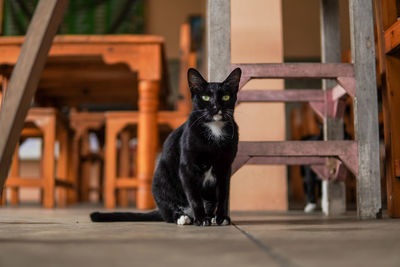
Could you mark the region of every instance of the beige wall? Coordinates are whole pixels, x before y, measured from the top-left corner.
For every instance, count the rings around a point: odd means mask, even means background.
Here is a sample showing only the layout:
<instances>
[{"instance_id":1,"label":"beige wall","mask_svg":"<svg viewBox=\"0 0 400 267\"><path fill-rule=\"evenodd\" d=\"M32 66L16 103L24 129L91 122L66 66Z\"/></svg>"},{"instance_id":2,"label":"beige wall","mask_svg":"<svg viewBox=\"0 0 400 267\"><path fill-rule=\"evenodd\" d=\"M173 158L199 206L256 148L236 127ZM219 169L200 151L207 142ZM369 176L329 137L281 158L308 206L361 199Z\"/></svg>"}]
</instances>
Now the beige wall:
<instances>
[{"instance_id":1,"label":"beige wall","mask_svg":"<svg viewBox=\"0 0 400 267\"><path fill-rule=\"evenodd\" d=\"M284 57L293 60L307 59L312 58L318 60L320 56L320 0L282 0L282 9L284 33ZM349 25L348 0L339 0L341 31L342 51L347 51L350 47Z\"/></svg>"},{"instance_id":2,"label":"beige wall","mask_svg":"<svg viewBox=\"0 0 400 267\"><path fill-rule=\"evenodd\" d=\"M206 5L206 0L147 0L146 13L146 33L164 36L166 43L166 49L168 58L179 58L179 33L180 25L187 21L188 16L193 15L205 15Z\"/></svg>"},{"instance_id":3,"label":"beige wall","mask_svg":"<svg viewBox=\"0 0 400 267\"><path fill-rule=\"evenodd\" d=\"M246 0L232 0L231 4L232 20L231 18L232 63L252 63L283 62L283 44L281 0ZM231 210L286 210L288 206L287 199L286 166L245 166L232 177L231 186L231 197L230 204ZM284 104L240 104L236 109L236 119L240 128L240 140L245 141L285 140ZM283 89L283 80L257 80L248 84L244 89Z\"/></svg>"}]
</instances>

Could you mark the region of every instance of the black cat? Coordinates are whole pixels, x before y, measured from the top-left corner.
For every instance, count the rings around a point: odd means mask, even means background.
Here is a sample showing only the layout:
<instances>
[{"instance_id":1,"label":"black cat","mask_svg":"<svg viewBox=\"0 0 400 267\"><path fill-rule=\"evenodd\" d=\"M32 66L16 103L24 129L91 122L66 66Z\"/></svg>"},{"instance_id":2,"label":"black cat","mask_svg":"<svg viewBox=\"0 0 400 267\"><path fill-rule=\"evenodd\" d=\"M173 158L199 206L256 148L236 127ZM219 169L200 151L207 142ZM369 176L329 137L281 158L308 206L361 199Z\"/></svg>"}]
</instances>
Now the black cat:
<instances>
[{"instance_id":1,"label":"black cat","mask_svg":"<svg viewBox=\"0 0 400 267\"><path fill-rule=\"evenodd\" d=\"M188 69L188 79L193 105L193 109L187 121L169 135L164 144L162 155L155 172L152 187L153 195L157 205L158 209L147 213L91 213L91 219L95 222L126 221L159 221L174 222L181 225L190 224L209 226L212 222L221 225L231 224L228 214L229 193L231 170L231 165L236 155L238 142L238 127L234 120L233 114L241 75L241 69L237 68L221 83L208 83L196 69Z\"/></svg>"}]
</instances>

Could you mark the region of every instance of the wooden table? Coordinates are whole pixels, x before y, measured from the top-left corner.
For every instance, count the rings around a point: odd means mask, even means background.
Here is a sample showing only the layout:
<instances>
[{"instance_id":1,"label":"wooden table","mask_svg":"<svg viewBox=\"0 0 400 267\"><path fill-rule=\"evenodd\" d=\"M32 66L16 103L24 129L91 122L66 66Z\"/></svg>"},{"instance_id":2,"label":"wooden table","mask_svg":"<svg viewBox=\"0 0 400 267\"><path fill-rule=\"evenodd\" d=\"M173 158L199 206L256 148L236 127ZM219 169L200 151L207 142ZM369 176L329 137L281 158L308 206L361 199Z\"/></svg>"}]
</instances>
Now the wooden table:
<instances>
[{"instance_id":1,"label":"wooden table","mask_svg":"<svg viewBox=\"0 0 400 267\"><path fill-rule=\"evenodd\" d=\"M80 36L72 35L70 36L56 36L49 53L48 66L43 73L36 95L37 103L46 106L78 106L85 103L94 104L98 103L103 104L108 101L112 103L120 95L126 93L125 87L134 84L135 79L123 70L135 73L137 80L137 98L132 92L132 99L128 96L122 97L123 103L126 99L134 108L138 102L138 137L139 141L137 151L138 159L137 176L139 180L138 193L138 207L145 208L150 208L154 206L151 191L151 183L156 153L152 138L153 134L148 134L157 131L157 110L167 106L165 99L168 92L168 86L163 38L158 36L134 35L100 35ZM19 55L24 37L0 37L0 66L14 66ZM105 69L101 72L90 64L82 65L81 59L92 63L101 59L107 65L114 66L114 75ZM109 88L102 87L102 79L108 79L112 81ZM68 64L62 65L63 61L67 60ZM7 70L2 74L7 77ZM125 82L121 83L122 78Z\"/></svg>"}]
</instances>

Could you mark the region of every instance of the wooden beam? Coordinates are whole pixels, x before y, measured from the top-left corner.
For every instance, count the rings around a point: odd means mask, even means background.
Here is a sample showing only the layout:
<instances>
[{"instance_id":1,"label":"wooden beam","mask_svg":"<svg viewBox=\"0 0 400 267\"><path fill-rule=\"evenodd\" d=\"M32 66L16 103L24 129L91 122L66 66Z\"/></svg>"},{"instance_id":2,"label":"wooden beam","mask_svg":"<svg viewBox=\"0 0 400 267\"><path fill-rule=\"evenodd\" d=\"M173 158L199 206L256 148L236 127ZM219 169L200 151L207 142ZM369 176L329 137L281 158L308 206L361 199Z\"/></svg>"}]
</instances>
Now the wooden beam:
<instances>
[{"instance_id":1,"label":"wooden beam","mask_svg":"<svg viewBox=\"0 0 400 267\"><path fill-rule=\"evenodd\" d=\"M372 0L367 1L363 0L350 0L349 4L352 58L355 70L356 88L356 96L354 100L355 116L355 134L358 145L359 170L357 178L357 209L359 218L377 218L381 217L381 194L380 171L379 144L378 113L378 105L376 79L375 58L374 31Z\"/></svg>"},{"instance_id":2,"label":"wooden beam","mask_svg":"<svg viewBox=\"0 0 400 267\"><path fill-rule=\"evenodd\" d=\"M229 75L231 60L231 35L230 37L231 29L231 8L230 4L231 0L207 0L207 39L208 61L208 80L211 82L221 82Z\"/></svg>"},{"instance_id":3,"label":"wooden beam","mask_svg":"<svg viewBox=\"0 0 400 267\"><path fill-rule=\"evenodd\" d=\"M400 45L400 21L397 21L392 25L385 31L384 32L385 53L389 53L398 52Z\"/></svg>"},{"instance_id":4,"label":"wooden beam","mask_svg":"<svg viewBox=\"0 0 400 267\"><path fill-rule=\"evenodd\" d=\"M335 0L321 0L320 18L321 24L321 59L322 63L341 63L341 46L339 12L339 1ZM346 190L344 181L330 180L324 180L322 183L322 198L321 203L323 213L328 216L333 216L345 213L346 211ZM343 129L343 118L338 118L334 116L326 116L324 119L324 126L323 128L324 140L342 140L344 136ZM328 90L336 85L336 81L324 79L323 82L323 90Z\"/></svg>"},{"instance_id":5,"label":"wooden beam","mask_svg":"<svg viewBox=\"0 0 400 267\"><path fill-rule=\"evenodd\" d=\"M8 88L0 114L0 125L1 129L0 148L0 188L2 188L6 179L10 165L12 156L18 139L23 127L25 118L36 90L54 35L55 35L62 20L64 12L68 4L69 0L41 0L36 8L34 16L31 22L16 65L12 74Z\"/></svg>"}]
</instances>

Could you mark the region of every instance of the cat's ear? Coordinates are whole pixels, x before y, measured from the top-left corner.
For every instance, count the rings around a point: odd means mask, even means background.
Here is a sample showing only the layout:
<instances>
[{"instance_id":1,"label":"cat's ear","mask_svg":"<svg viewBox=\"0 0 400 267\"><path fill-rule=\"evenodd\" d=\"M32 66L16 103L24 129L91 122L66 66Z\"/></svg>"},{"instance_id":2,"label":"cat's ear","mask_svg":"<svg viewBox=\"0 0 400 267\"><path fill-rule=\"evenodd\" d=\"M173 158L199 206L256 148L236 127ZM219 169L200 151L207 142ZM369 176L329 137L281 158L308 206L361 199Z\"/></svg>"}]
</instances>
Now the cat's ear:
<instances>
[{"instance_id":1,"label":"cat's ear","mask_svg":"<svg viewBox=\"0 0 400 267\"><path fill-rule=\"evenodd\" d=\"M223 84L236 92L237 92L239 88L239 84L242 72L240 68L237 68L233 70L225 80L223 83Z\"/></svg>"},{"instance_id":2,"label":"cat's ear","mask_svg":"<svg viewBox=\"0 0 400 267\"><path fill-rule=\"evenodd\" d=\"M197 93L205 89L206 88L208 83L196 69L190 68L188 71L187 75L188 77L188 81L189 87L192 93Z\"/></svg>"}]
</instances>

